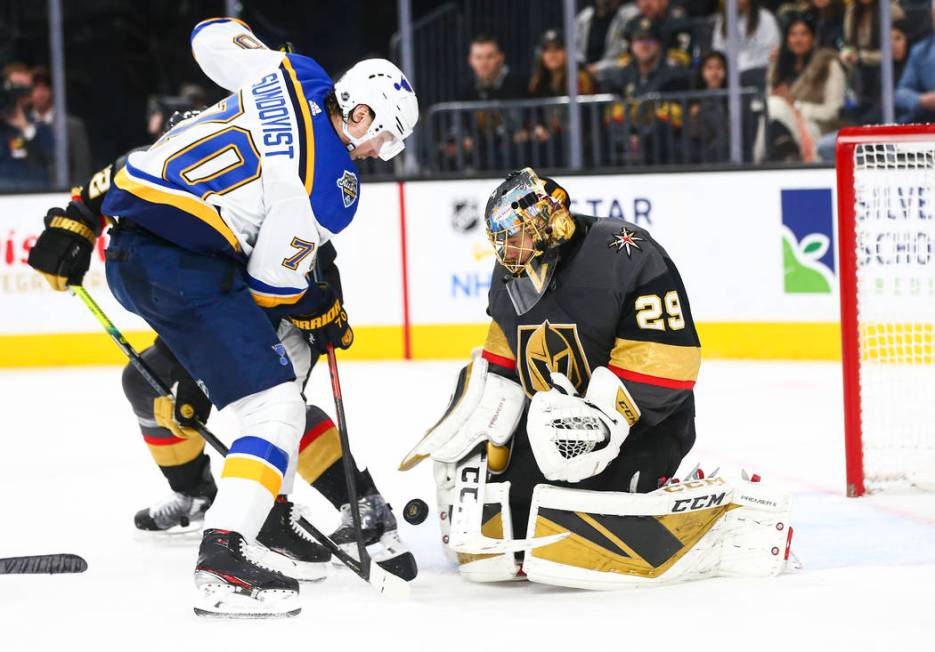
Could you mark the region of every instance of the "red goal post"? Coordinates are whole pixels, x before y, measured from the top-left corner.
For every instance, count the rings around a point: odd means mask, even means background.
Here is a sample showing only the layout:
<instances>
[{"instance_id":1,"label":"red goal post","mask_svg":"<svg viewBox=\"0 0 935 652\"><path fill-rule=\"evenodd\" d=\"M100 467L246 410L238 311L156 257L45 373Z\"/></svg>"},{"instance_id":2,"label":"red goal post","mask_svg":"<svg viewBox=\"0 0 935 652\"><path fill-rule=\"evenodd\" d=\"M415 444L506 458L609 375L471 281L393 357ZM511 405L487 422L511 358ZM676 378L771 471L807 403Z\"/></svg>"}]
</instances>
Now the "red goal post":
<instances>
[{"instance_id":1,"label":"red goal post","mask_svg":"<svg viewBox=\"0 0 935 652\"><path fill-rule=\"evenodd\" d=\"M929 488L935 475L935 124L845 128L838 134L836 155L840 292L844 393L847 493L850 497L899 485Z\"/></svg>"}]
</instances>

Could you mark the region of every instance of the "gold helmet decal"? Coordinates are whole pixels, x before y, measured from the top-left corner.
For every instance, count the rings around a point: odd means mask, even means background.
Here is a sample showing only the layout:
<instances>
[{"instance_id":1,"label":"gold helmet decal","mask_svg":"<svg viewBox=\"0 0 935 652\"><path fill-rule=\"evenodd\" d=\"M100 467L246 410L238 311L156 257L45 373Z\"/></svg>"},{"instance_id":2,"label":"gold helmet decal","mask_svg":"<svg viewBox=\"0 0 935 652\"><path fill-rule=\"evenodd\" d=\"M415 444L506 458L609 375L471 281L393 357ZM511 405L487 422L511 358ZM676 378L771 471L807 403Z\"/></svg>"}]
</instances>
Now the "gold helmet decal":
<instances>
[{"instance_id":1,"label":"gold helmet decal","mask_svg":"<svg viewBox=\"0 0 935 652\"><path fill-rule=\"evenodd\" d=\"M575 230L574 221L569 212L570 202L566 191L553 180L540 178L531 167L513 173L492 192L485 208L485 227L488 238L500 263L514 276L522 275L531 261L547 250L571 238Z\"/></svg>"},{"instance_id":2,"label":"gold helmet decal","mask_svg":"<svg viewBox=\"0 0 935 652\"><path fill-rule=\"evenodd\" d=\"M526 392L531 397L536 391L548 391L551 387L550 382L550 374L555 371L564 374L580 393L584 390L590 377L590 369L577 333L576 324L552 324L546 321L538 325L519 326L518 349L518 368L520 379Z\"/></svg>"}]
</instances>

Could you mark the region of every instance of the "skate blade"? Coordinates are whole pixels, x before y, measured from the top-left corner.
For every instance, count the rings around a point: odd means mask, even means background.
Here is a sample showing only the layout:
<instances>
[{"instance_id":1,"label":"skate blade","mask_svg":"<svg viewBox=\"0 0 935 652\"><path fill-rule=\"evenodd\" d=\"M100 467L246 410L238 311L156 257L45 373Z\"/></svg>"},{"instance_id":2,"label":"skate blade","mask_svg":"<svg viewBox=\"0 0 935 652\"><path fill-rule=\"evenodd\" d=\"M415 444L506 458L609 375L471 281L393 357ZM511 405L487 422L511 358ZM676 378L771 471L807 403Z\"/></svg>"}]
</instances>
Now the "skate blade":
<instances>
[{"instance_id":1,"label":"skate blade","mask_svg":"<svg viewBox=\"0 0 935 652\"><path fill-rule=\"evenodd\" d=\"M297 592L273 590L258 591L251 595L240 593L237 588L227 584L217 583L206 583L199 586L193 610L196 615L203 617L237 619L260 619L293 617L302 611Z\"/></svg>"},{"instance_id":2,"label":"skate blade","mask_svg":"<svg viewBox=\"0 0 935 652\"><path fill-rule=\"evenodd\" d=\"M187 526L177 525L173 526L165 530L153 530L134 528L134 531L144 538L149 538L172 537L188 535L201 535L204 524L204 518L199 519L190 521Z\"/></svg>"},{"instance_id":3,"label":"skate blade","mask_svg":"<svg viewBox=\"0 0 935 652\"><path fill-rule=\"evenodd\" d=\"M247 545L247 553L252 562L270 568L298 581L315 583L325 580L328 575L328 561L320 562L307 562L296 560L261 545Z\"/></svg>"}]
</instances>

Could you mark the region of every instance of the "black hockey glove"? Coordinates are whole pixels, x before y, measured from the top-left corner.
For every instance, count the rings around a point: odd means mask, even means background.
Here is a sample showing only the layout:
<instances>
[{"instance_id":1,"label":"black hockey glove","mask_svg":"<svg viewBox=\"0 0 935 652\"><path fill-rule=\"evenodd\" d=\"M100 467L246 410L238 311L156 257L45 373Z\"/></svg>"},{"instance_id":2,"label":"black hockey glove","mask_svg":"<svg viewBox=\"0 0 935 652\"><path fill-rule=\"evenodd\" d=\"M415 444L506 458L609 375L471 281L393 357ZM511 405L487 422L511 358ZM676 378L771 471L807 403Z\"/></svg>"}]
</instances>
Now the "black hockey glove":
<instances>
[{"instance_id":1,"label":"black hockey glove","mask_svg":"<svg viewBox=\"0 0 935 652\"><path fill-rule=\"evenodd\" d=\"M91 211L81 198L76 198L70 202L66 208L50 208L45 218L45 228L30 251L28 258L28 264L41 274L55 291L65 291L69 284L80 285L89 267L91 254L97 238L101 230L101 219Z\"/></svg>"},{"instance_id":2,"label":"black hockey glove","mask_svg":"<svg viewBox=\"0 0 935 652\"><path fill-rule=\"evenodd\" d=\"M348 349L353 342L353 332L348 322L347 314L335 292L329 285L319 284L325 295L324 304L325 308L318 312L292 316L288 317L292 323L307 334L311 347L320 354L326 353L328 343L337 348Z\"/></svg>"}]
</instances>

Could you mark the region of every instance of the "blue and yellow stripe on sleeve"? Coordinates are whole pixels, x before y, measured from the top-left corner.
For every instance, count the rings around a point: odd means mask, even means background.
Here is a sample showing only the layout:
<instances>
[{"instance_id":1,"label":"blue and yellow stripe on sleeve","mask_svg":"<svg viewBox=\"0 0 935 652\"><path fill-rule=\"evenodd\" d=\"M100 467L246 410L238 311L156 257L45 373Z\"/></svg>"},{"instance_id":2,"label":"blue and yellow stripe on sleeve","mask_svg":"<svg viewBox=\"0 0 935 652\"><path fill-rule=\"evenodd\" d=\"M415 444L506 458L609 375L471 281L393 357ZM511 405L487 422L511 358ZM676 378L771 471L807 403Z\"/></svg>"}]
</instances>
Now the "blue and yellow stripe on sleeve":
<instances>
[{"instance_id":1,"label":"blue and yellow stripe on sleeve","mask_svg":"<svg viewBox=\"0 0 935 652\"><path fill-rule=\"evenodd\" d=\"M222 478L236 478L254 481L266 488L274 497L278 495L288 464L288 454L284 451L267 440L253 436L245 436L234 441L227 455L221 476Z\"/></svg>"},{"instance_id":2,"label":"blue and yellow stripe on sleeve","mask_svg":"<svg viewBox=\"0 0 935 652\"><path fill-rule=\"evenodd\" d=\"M302 288L278 287L267 284L247 274L246 279L248 288L256 304L263 308L271 308L283 305L289 305L294 304L300 300L307 292L307 288Z\"/></svg>"}]
</instances>

